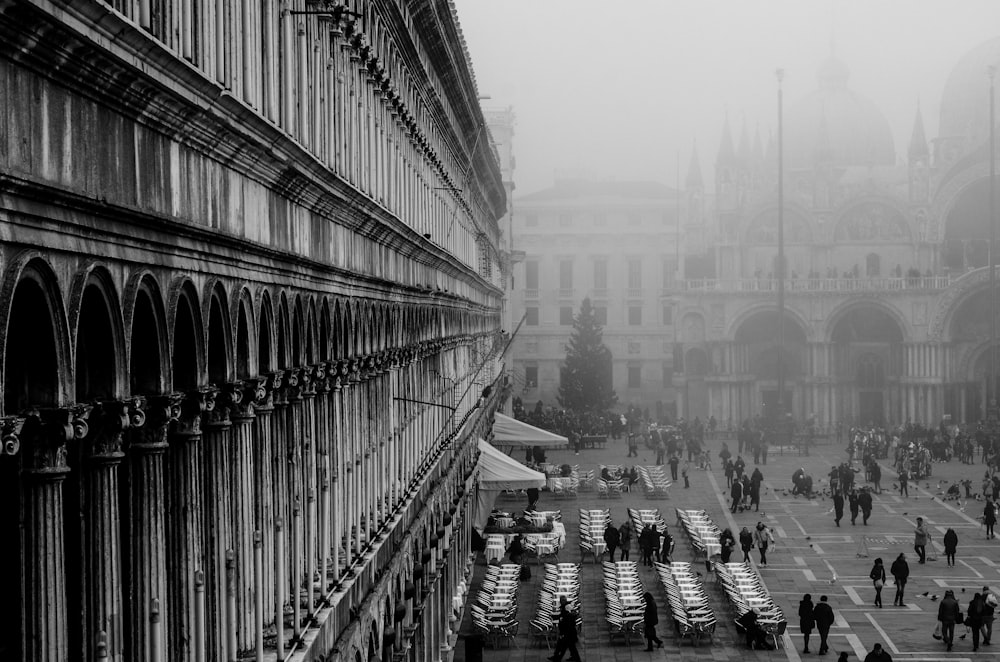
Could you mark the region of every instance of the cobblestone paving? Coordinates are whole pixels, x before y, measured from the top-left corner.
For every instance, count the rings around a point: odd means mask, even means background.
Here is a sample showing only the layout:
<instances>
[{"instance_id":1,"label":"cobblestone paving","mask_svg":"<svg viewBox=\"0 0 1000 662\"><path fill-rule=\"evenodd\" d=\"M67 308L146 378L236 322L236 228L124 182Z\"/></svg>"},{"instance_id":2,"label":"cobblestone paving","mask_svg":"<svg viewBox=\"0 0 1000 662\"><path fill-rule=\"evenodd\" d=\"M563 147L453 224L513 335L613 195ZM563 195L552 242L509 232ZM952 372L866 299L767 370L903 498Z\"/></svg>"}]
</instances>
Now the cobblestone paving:
<instances>
[{"instance_id":1,"label":"cobblestone paving","mask_svg":"<svg viewBox=\"0 0 1000 662\"><path fill-rule=\"evenodd\" d=\"M985 585L1000 589L1000 541L987 540L978 520L984 503L972 500L965 505L940 500L949 483L968 477L979 484L984 465L933 464L933 477L910 484L910 497L899 497L892 489L895 473L883 462L883 494L874 496L874 510L868 526L850 524L849 510L838 528L834 523L830 498L807 499L790 497L791 474L802 465L821 488L831 467L847 458L840 445L815 446L809 456L772 453L761 467L765 479L759 512L729 513L725 479L716 457L722 442L708 441L716 468L710 472L692 469L690 489L683 489L682 481L671 488L669 499L652 500L636 492L609 501L591 492L555 501L544 491L538 509L561 509L568 539L560 560L579 562L578 508L610 507L616 525L627 519L626 507L659 508L676 541L675 560L695 560L676 521L675 508L704 508L719 526L738 530L762 520L773 528L777 547L769 553L768 566L759 569L768 589L790 622L783 648L776 651L747 651L737 637L725 599L710 575L705 574L706 588L719 622L714 642L695 647L687 640L680 644L672 631L664 592L653 569L640 568L645 588L653 593L659 606L662 649L645 653L643 641L609 643L604 617L604 604L600 566L584 559L581 575L584 630L580 656L589 662L618 660L800 660L814 657L819 645L814 631L809 655L801 655L802 637L798 630L797 605L803 593L828 596L838 618L830 633L830 653L822 659L836 660L841 651L847 651L850 661L862 660L874 643L880 642L896 661L920 662L1000 659L1000 639L973 654L971 639L957 640L952 653L932 637L938 603L932 599L952 587L964 611L973 594ZM528 623L535 613L542 569L533 567L533 578L522 585L519 597L520 634L512 647L484 650L484 661L544 661L553 651L531 641ZM883 557L886 569L900 552L907 554L911 572L904 608L891 606L894 591L891 580L882 593L886 608L873 607L874 591L868 576L874 558ZM655 454L643 448L637 458L627 458L624 441L610 441L605 449L584 449L579 456L564 450L548 452L549 462L579 464L583 471L601 464L653 464ZM915 518L922 515L933 533L928 552L938 559L919 566L912 545ZM945 562L940 539L949 526L960 536L956 566L950 569ZM464 638L473 632L467 612L456 647L454 660L465 660ZM481 554L476 562L472 590L474 596L485 567ZM500 499L498 508L522 510L524 500ZM863 539L867 544L868 557L859 558ZM639 558L633 538L632 559ZM744 456L752 472L752 457ZM735 454L735 441L728 444Z\"/></svg>"}]
</instances>

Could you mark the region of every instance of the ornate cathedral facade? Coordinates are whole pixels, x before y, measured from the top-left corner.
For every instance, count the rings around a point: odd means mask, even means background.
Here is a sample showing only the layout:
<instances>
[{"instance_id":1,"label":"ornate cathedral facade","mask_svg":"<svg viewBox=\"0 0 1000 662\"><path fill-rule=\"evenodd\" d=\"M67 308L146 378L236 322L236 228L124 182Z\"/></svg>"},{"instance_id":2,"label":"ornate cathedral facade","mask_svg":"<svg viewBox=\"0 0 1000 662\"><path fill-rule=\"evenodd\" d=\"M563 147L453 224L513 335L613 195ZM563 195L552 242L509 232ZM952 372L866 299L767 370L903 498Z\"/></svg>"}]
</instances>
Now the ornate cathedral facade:
<instances>
[{"instance_id":1,"label":"ornate cathedral facade","mask_svg":"<svg viewBox=\"0 0 1000 662\"><path fill-rule=\"evenodd\" d=\"M674 378L680 416L710 416L735 423L781 405L800 422L812 418L821 426L844 423L936 423L949 415L954 422L975 422L988 416L990 374L993 301L989 287L989 82L984 72L1000 63L1000 37L974 49L956 65L943 92L938 137L928 141L918 107L904 158L898 158L889 124L877 107L850 87L848 66L833 58L820 67L816 91L787 105L784 126L784 175L785 311L782 346L778 346L777 266L777 141L764 147L744 130L737 144L726 125L716 163L714 209L706 210L698 172L688 177L688 244L708 247L716 269L714 278L685 278L668 298L675 306L679 327ZM785 394L778 394L778 363L784 372Z\"/></svg>"}]
</instances>

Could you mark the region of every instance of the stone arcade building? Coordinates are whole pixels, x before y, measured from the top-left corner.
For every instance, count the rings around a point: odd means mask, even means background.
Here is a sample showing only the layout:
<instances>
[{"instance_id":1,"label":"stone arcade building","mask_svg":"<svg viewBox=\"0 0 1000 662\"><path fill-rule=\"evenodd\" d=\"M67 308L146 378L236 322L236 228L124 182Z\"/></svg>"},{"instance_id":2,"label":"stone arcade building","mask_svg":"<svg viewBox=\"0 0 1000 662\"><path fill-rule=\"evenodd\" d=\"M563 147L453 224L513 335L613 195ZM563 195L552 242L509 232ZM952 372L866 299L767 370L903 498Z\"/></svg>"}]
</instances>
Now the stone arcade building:
<instances>
[{"instance_id":1,"label":"stone arcade building","mask_svg":"<svg viewBox=\"0 0 1000 662\"><path fill-rule=\"evenodd\" d=\"M0 602L0 658L7 660L224 660L292 655L293 660L435 660L448 655L449 616L469 559L466 513L475 478L475 437L486 434L503 388L493 388L501 344L497 222L505 207L504 184L484 131L477 91L452 5L446 0L354 0L338 3L256 0L0 0L0 346L3 452L0 456L0 547L5 567L19 569Z\"/></svg>"}]
</instances>

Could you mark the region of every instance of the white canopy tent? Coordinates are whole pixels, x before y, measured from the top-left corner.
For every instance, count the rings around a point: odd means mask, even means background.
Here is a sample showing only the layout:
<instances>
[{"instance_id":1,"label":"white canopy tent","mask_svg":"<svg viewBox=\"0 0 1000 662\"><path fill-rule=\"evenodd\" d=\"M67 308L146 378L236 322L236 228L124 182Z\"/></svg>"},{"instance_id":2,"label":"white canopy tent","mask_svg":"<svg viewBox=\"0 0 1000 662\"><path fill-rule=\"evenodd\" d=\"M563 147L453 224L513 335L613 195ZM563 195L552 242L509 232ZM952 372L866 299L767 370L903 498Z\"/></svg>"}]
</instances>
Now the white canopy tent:
<instances>
[{"instance_id":1,"label":"white canopy tent","mask_svg":"<svg viewBox=\"0 0 1000 662\"><path fill-rule=\"evenodd\" d=\"M488 443L480 439L478 443L481 452L477 463L479 470L479 484L475 510L472 522L473 527L481 536L487 520L497 497L502 490L510 489L512 490L544 487L546 479L545 474L531 469L503 453Z\"/></svg>"},{"instance_id":2,"label":"white canopy tent","mask_svg":"<svg viewBox=\"0 0 1000 662\"><path fill-rule=\"evenodd\" d=\"M496 412L493 427L493 438L495 444L499 446L522 447L538 446L542 447L563 446L568 444L568 439L563 436L549 432L502 414Z\"/></svg>"}]
</instances>

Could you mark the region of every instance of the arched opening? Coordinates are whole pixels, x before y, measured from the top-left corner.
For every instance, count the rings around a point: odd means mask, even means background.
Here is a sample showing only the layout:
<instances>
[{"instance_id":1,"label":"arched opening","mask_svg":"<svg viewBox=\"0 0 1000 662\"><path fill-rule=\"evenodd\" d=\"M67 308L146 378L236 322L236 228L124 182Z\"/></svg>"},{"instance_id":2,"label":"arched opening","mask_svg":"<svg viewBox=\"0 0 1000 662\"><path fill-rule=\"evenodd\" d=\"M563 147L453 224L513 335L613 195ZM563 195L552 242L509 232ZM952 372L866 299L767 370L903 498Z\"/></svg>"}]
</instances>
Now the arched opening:
<instances>
[{"instance_id":1,"label":"arched opening","mask_svg":"<svg viewBox=\"0 0 1000 662\"><path fill-rule=\"evenodd\" d=\"M118 335L112 323L110 315L110 304L101 288L95 284L90 284L84 290L77 330L75 360L76 402L87 402L113 399L117 394L118 357L115 345L115 339Z\"/></svg>"},{"instance_id":2,"label":"arched opening","mask_svg":"<svg viewBox=\"0 0 1000 662\"><path fill-rule=\"evenodd\" d=\"M59 404L59 360L55 315L50 306L50 298L39 280L27 273L15 287L8 320L4 360L4 408L7 415L17 414L33 406L51 407ZM0 510L0 534L7 543L0 546L0 560L7 568L24 569L22 554L22 510L20 469L21 457L0 455L0 497L5 505ZM0 603L0 659L22 659L22 614L25 600L30 600L31 593L22 594L22 581L8 582L4 598Z\"/></svg>"},{"instance_id":3,"label":"arched opening","mask_svg":"<svg viewBox=\"0 0 1000 662\"><path fill-rule=\"evenodd\" d=\"M195 309L187 294L182 294L178 302L176 316L174 324L172 360L173 389L177 391L184 391L193 390L199 386L198 347L198 330L196 324Z\"/></svg>"},{"instance_id":4,"label":"arched opening","mask_svg":"<svg viewBox=\"0 0 1000 662\"><path fill-rule=\"evenodd\" d=\"M229 360L228 325L224 312L225 308L219 297L213 294L210 309L208 335L208 371L209 383L218 385L229 381Z\"/></svg>"},{"instance_id":5,"label":"arched opening","mask_svg":"<svg viewBox=\"0 0 1000 662\"><path fill-rule=\"evenodd\" d=\"M948 215L945 224L945 234L942 250L943 263L948 269L960 271L989 265L990 211L990 191L989 180L984 178L970 185L960 193Z\"/></svg>"},{"instance_id":6,"label":"arched opening","mask_svg":"<svg viewBox=\"0 0 1000 662\"><path fill-rule=\"evenodd\" d=\"M291 333L292 335L292 351L291 366L297 367L302 365L302 344L301 339L302 319L299 306L296 305L293 312Z\"/></svg>"},{"instance_id":7,"label":"arched opening","mask_svg":"<svg viewBox=\"0 0 1000 662\"><path fill-rule=\"evenodd\" d=\"M272 343L271 334L272 316L270 308L270 300L266 298L263 302L259 319L258 330L258 374L265 375L273 371L272 356Z\"/></svg>"},{"instance_id":8,"label":"arched opening","mask_svg":"<svg viewBox=\"0 0 1000 662\"><path fill-rule=\"evenodd\" d=\"M950 386L946 395L946 413L955 412L965 421L976 421L985 419L988 413L989 400L1000 394L1000 349L994 352L990 348L992 333L992 316L996 305L997 318L1000 322L1000 302L993 301L987 285L966 297L958 306L952 316L948 328L950 339L954 343L956 355L971 354L966 373L955 375L957 383Z\"/></svg>"},{"instance_id":9,"label":"arched opening","mask_svg":"<svg viewBox=\"0 0 1000 662\"><path fill-rule=\"evenodd\" d=\"M903 333L897 321L882 308L874 305L860 304L851 308L838 318L831 332L831 340L834 344L834 372L837 377L839 394L847 415L863 424L880 424L888 420L895 420L901 403L892 401L894 396L890 386L898 382L901 366L900 350L903 340Z\"/></svg>"},{"instance_id":10,"label":"arched opening","mask_svg":"<svg viewBox=\"0 0 1000 662\"><path fill-rule=\"evenodd\" d=\"M239 306L237 321L236 348L236 378L241 380L249 378L252 374L250 354L250 333L247 307L245 300L241 300Z\"/></svg>"},{"instance_id":11,"label":"arched opening","mask_svg":"<svg viewBox=\"0 0 1000 662\"><path fill-rule=\"evenodd\" d=\"M325 362L330 360L330 315L328 307L325 300L321 309L321 316L319 328L319 338L320 360Z\"/></svg>"},{"instance_id":12,"label":"arched opening","mask_svg":"<svg viewBox=\"0 0 1000 662\"><path fill-rule=\"evenodd\" d=\"M162 317L162 310L158 301L154 303L153 293L143 287L138 290L132 319L130 343L130 392L135 395L151 395L160 393L163 389L161 362L161 348L160 325L159 321Z\"/></svg>"},{"instance_id":13,"label":"arched opening","mask_svg":"<svg viewBox=\"0 0 1000 662\"><path fill-rule=\"evenodd\" d=\"M278 343L277 347L278 357L278 367L281 369L287 369L291 365L289 348L287 340L288 321L286 309L280 308L277 329L277 335Z\"/></svg>"},{"instance_id":14,"label":"arched opening","mask_svg":"<svg viewBox=\"0 0 1000 662\"><path fill-rule=\"evenodd\" d=\"M760 401L765 416L773 417L782 412L800 416L801 401L796 396L799 382L803 376L806 351L806 338L804 330L792 316L786 313L782 324L777 310L765 310L752 315L739 326L735 335L737 345L743 347L750 372L754 375ZM784 381L784 393L779 393L779 381ZM778 338L783 337L783 342L779 346Z\"/></svg>"}]
</instances>

